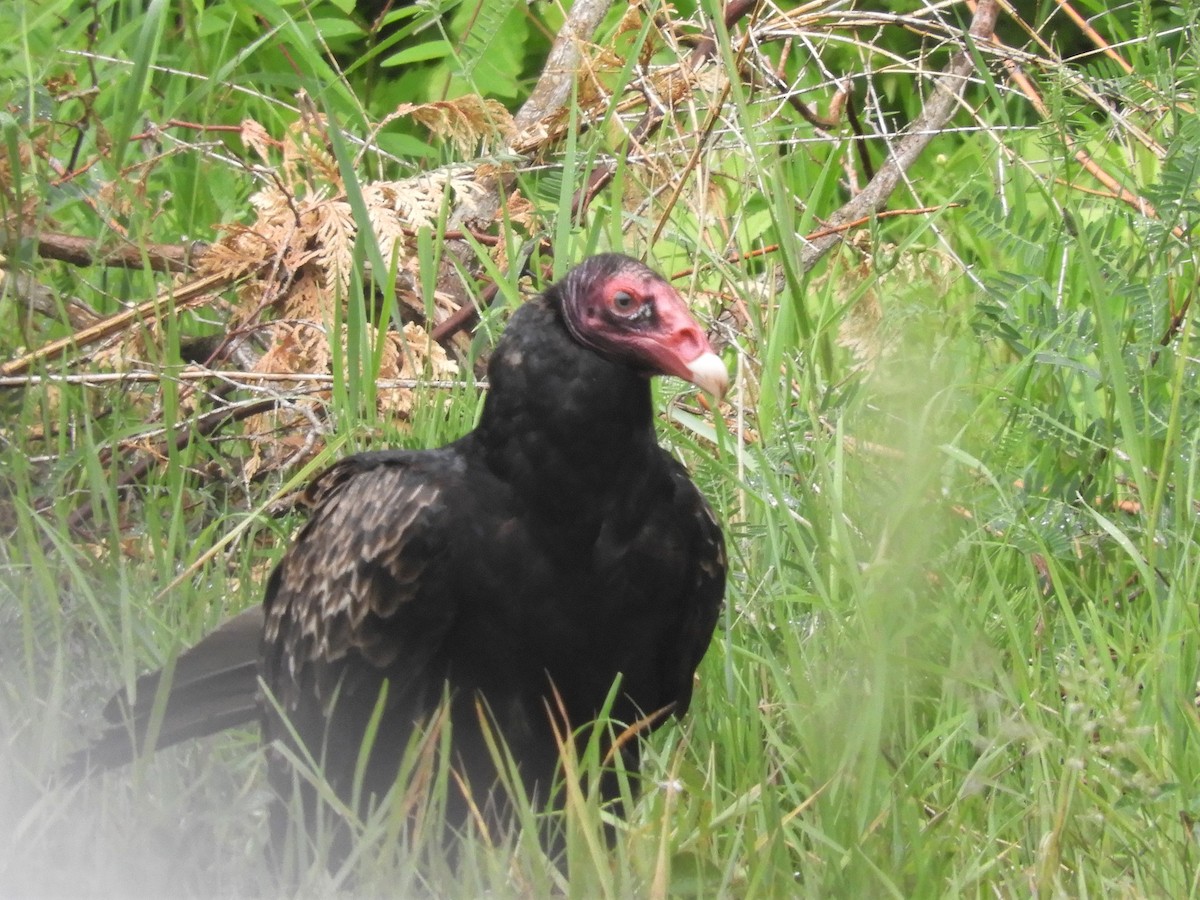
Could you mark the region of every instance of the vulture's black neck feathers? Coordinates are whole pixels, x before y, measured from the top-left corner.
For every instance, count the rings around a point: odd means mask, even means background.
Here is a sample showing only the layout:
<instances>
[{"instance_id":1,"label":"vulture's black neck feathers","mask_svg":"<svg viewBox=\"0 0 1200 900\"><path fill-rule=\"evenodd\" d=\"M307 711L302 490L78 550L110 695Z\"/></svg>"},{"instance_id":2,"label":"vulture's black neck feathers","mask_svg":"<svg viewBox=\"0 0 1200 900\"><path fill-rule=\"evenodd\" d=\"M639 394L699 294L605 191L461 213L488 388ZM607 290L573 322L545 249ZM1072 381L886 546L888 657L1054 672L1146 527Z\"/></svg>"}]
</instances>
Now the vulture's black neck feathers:
<instances>
[{"instance_id":1,"label":"vulture's black neck feathers","mask_svg":"<svg viewBox=\"0 0 1200 900\"><path fill-rule=\"evenodd\" d=\"M610 490L625 490L629 480L645 469L647 455L656 452L649 378L580 345L569 332L563 320L558 287L516 311L495 351L489 366L490 390L474 437L497 475L510 483L532 503L580 505L580 500Z\"/></svg>"}]
</instances>

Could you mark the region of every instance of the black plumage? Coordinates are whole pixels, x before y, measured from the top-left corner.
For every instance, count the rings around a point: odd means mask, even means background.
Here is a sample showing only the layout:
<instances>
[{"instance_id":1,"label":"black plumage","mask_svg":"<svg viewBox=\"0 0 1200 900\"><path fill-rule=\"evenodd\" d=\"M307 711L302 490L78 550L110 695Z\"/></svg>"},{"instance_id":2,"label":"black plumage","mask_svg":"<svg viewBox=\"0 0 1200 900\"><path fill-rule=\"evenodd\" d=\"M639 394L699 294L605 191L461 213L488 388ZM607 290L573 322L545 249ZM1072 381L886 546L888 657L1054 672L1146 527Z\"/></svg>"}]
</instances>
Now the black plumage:
<instances>
[{"instance_id":1,"label":"black plumage","mask_svg":"<svg viewBox=\"0 0 1200 900\"><path fill-rule=\"evenodd\" d=\"M272 784L286 798L297 781L287 756L312 757L341 799L350 801L364 731L376 727L363 779L363 797L382 795L395 779L400 751L448 696L452 764L476 807L502 816L504 797L493 794L496 773L481 730L480 708L518 762L525 789L547 801L559 759L554 720L564 713L572 729L595 719L620 677L610 716L628 724L652 713L684 713L692 696L693 674L711 640L723 594L726 564L723 537L711 511L685 470L656 444L648 375L675 373L720 394L726 373L679 296L660 276L630 258L610 254L591 258L515 313L489 363L490 390L477 428L440 450L367 452L344 459L317 477L306 492L312 516L268 580L263 608L239 615L178 659L157 746L260 719ZM131 756L130 727L105 734L78 762L95 766L123 762ZM131 716L136 737L147 721L157 675L143 678ZM451 825L461 824L469 805L461 798L450 803ZM316 815L313 791L301 789L306 820ZM637 768L637 741L623 746L627 764ZM274 830L283 833L289 806L280 804ZM257 674L271 697L259 696ZM119 697L108 713L122 713Z\"/></svg>"}]
</instances>

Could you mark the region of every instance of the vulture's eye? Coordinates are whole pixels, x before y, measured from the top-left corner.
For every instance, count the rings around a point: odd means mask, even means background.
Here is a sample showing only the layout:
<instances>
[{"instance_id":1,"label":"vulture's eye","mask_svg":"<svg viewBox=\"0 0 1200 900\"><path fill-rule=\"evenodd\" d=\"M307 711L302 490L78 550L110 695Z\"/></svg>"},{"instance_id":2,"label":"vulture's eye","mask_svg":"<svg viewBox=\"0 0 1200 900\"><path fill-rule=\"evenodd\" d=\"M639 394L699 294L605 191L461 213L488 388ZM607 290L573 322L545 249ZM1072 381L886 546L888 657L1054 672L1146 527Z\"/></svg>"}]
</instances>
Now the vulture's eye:
<instances>
[{"instance_id":1,"label":"vulture's eye","mask_svg":"<svg viewBox=\"0 0 1200 900\"><path fill-rule=\"evenodd\" d=\"M638 301L629 293L623 290L619 290L614 293L611 303L612 307L616 312L624 314L629 314L635 311L638 307Z\"/></svg>"}]
</instances>

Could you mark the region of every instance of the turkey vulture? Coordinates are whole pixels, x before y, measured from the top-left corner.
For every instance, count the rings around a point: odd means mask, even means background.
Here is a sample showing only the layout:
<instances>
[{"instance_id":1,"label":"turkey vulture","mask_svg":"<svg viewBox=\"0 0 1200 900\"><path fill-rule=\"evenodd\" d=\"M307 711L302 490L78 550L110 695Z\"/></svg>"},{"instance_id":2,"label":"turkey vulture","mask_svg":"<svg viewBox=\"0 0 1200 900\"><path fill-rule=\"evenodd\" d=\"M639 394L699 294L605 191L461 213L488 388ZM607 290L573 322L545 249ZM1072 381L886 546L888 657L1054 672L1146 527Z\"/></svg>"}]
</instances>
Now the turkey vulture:
<instances>
[{"instance_id":1,"label":"turkey vulture","mask_svg":"<svg viewBox=\"0 0 1200 900\"><path fill-rule=\"evenodd\" d=\"M416 729L443 707L450 724L451 765L475 809L505 807L484 729L501 735L530 793L547 802L560 758L556 732L594 721L620 679L608 715L625 724L687 710L695 671L713 634L723 596L726 562L722 533L708 505L683 467L656 444L649 376L678 375L719 396L727 386L727 372L677 292L660 276L631 258L608 253L588 259L514 314L489 362L490 387L477 428L458 440L436 450L370 452L347 457L318 476L304 494L312 515L268 580L263 604L230 620L176 660L156 742L158 747L259 719L267 746L269 780L282 799L300 782L304 819L312 830L316 793L297 778L288 757L316 760L334 791L351 804L364 734L374 730L359 797L380 797L395 780L400 756ZM119 694L105 710L114 726L74 760L78 771L127 763L145 742L160 672L142 678L132 706ZM470 806L464 796L448 801L450 825L462 825ZM288 806L281 800L272 819L276 839L288 828ZM621 747L628 767L638 766L636 740Z\"/></svg>"}]
</instances>

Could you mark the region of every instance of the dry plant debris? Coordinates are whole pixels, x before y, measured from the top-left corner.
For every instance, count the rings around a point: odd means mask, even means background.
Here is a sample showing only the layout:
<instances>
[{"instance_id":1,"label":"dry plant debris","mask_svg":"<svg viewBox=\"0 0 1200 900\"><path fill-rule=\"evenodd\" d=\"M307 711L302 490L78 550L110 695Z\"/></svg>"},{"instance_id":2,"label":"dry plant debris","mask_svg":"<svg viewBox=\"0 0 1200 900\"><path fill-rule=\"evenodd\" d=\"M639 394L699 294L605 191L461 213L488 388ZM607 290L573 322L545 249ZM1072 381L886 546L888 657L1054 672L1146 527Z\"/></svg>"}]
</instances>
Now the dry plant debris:
<instances>
[{"instance_id":1,"label":"dry plant debris","mask_svg":"<svg viewBox=\"0 0 1200 900\"><path fill-rule=\"evenodd\" d=\"M262 163L267 183L250 198L256 216L252 224L223 226L224 235L200 258L199 273L238 283L228 328L234 340L256 339L266 348L250 368L251 373L331 373L337 344L344 358L350 351L345 331L332 337L333 323L347 321L343 308L350 295L359 230L337 162L329 147L326 121L302 102L303 114L278 141L260 124L250 120L242 123L241 138ZM431 335L428 327L440 324L469 302L469 289L446 260L432 299L430 320L421 288L417 235L420 228L435 228L445 210L449 226L486 229L499 206L490 202L498 176L493 170L458 164L397 181L371 181L358 185L381 258L394 269L382 277L372 272L368 292L393 281L401 327L389 320L373 331L374 345L363 349L379 360L378 380L453 379L460 366ZM453 101L402 107L393 115L411 115L464 152L511 132L511 118L496 102L470 96ZM270 441L257 441L247 468L251 476L282 461L298 462L297 450L311 448L311 440L294 436L308 432L328 394L312 392L283 408L251 418L245 425L249 437L270 436ZM377 391L379 411L401 419L409 413L413 400L410 388L388 388ZM385 316L389 304L379 302L371 314Z\"/></svg>"},{"instance_id":2,"label":"dry plant debris","mask_svg":"<svg viewBox=\"0 0 1200 900\"><path fill-rule=\"evenodd\" d=\"M647 7L631 3L604 46L592 40L611 3L598 0L573 3L530 98L513 116L495 101L473 96L399 107L369 130L360 152L372 154L379 130L401 115L418 121L462 158L497 153L400 180L365 181L357 186L383 260L394 268L396 322L374 332L381 380L453 375L485 279L476 253L459 238L471 232L503 272L511 263L503 248L527 243L547 233L534 203L517 188L517 169L555 163L559 140L572 120L603 147L591 172L566 173L579 181L572 213L581 218L623 161L630 244L659 234L678 208L700 227L699 242L732 262L760 255L768 264L754 297L775 298L782 283L770 258L779 248L738 246L738 209L721 189L725 173L708 162L747 143L729 103L730 85L742 84L756 108L772 111L779 144L806 153L808 141L852 144L843 171L848 200L840 209L816 211L817 229L805 238L798 268L808 270L850 233L886 215L927 215L930 209L886 209L901 185L921 202L907 171L954 115L976 115L963 98L980 58L1010 79L1005 89L1045 116L1033 81L1043 73L1071 72L1048 46L1018 51L993 34L999 3L968 1L969 35L954 15L960 4L927 4L899 13L814 2L786 8L777 3L730 0L722 11L731 42L720 53L711 29L681 20L665 6L647 23ZM80 263L139 265L146 259L166 270L188 269L175 288L130 312L92 325L1 365L0 378L22 376L32 365L141 327L172 301L178 308L210 305L228 324L228 340L212 358L227 361L236 344L238 366L250 374L327 374L338 343L328 332L353 284L359 230L323 120L302 97L296 122L280 136L251 121L235 126L170 121L147 129L136 140L160 142L162 151L128 169L140 184L148 168L200 147L177 134L237 131L256 163L251 169L263 184L253 198L252 221L223 226L219 240L205 248L96 247L91 253L39 225L39 253ZM1113 117L1113 127L1156 154L1162 150L1150 134L1166 110L1113 111L1082 74L1075 73L1058 86ZM905 131L890 130L873 81L882 73L910 78L926 100L921 113ZM869 304L851 314L842 339L864 364L886 351L886 314ZM422 296L415 237L422 227L435 227L443 262L432 297ZM267 396L306 403L274 423L254 424L263 435L298 423L311 435L315 400L274 381ZM917 33L927 43L917 59L897 57L871 36L891 27ZM864 64L860 72L827 71L820 51L827 40L859 48ZM1101 163L1080 150L1082 171L1147 217L1155 211L1126 187L1112 190ZM85 159L71 172L46 157L45 138L20 144L20 161L43 160L64 183L96 163ZM767 46L782 47L783 58L805 55L805 70L823 75L818 85L792 83L780 55L765 53ZM410 396L379 391L380 410L403 415ZM716 315L737 311L738 298L716 296ZM783 135L789 109L797 115L795 136ZM375 287L391 281L367 270L363 281ZM39 210L22 208L19 218L36 223ZM987 133L987 123L977 118L970 127ZM645 29L648 39L638 47L634 37ZM4 247L15 239L10 221Z\"/></svg>"}]
</instances>

